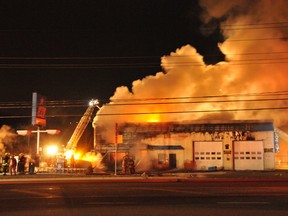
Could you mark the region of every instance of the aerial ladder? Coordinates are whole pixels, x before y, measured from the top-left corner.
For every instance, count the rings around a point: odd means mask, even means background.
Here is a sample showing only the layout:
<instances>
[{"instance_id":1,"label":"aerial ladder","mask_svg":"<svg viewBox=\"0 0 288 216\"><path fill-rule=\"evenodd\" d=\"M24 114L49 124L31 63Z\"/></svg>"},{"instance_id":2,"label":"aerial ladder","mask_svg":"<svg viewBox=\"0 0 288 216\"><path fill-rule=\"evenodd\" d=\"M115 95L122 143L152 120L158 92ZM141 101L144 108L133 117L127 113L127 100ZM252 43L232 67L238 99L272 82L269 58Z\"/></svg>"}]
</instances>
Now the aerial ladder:
<instances>
[{"instance_id":1,"label":"aerial ladder","mask_svg":"<svg viewBox=\"0 0 288 216\"><path fill-rule=\"evenodd\" d=\"M84 114L81 118L74 131L70 139L67 144L66 148L66 152L68 150L75 150L79 140L84 132L87 126L91 119L93 112L95 108L96 107L100 109L101 108L97 105L99 104L98 100L91 100L87 109Z\"/></svg>"}]
</instances>

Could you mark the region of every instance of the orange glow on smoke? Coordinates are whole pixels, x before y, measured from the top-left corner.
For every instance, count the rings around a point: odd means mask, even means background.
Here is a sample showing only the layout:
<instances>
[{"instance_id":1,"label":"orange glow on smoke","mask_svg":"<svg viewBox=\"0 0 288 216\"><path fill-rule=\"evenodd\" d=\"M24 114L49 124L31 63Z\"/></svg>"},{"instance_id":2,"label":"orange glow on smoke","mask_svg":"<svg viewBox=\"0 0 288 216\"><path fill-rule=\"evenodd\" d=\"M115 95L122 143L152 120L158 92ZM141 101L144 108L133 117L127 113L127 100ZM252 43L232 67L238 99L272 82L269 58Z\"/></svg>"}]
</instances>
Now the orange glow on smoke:
<instances>
[{"instance_id":1,"label":"orange glow on smoke","mask_svg":"<svg viewBox=\"0 0 288 216\"><path fill-rule=\"evenodd\" d=\"M104 165L102 163L102 155L99 153L96 154L95 152L89 152L85 154L82 158L82 160L88 161L91 162L93 168L99 169L103 170L104 169Z\"/></svg>"},{"instance_id":2,"label":"orange glow on smoke","mask_svg":"<svg viewBox=\"0 0 288 216\"><path fill-rule=\"evenodd\" d=\"M81 153L78 152L74 154L74 158L75 160L79 160L81 157Z\"/></svg>"},{"instance_id":3,"label":"orange glow on smoke","mask_svg":"<svg viewBox=\"0 0 288 216\"><path fill-rule=\"evenodd\" d=\"M159 114L152 114L148 116L147 121L148 122L159 122L160 121L160 117Z\"/></svg>"},{"instance_id":4,"label":"orange glow on smoke","mask_svg":"<svg viewBox=\"0 0 288 216\"><path fill-rule=\"evenodd\" d=\"M83 160L91 163L93 168L99 169L103 170L105 168L103 164L102 163L102 155L100 154L101 153L97 154L94 152L89 152L84 155L81 154L83 153L72 151L74 150L67 150L64 154L66 159L68 160L72 158L72 154L73 155L75 160Z\"/></svg>"},{"instance_id":5,"label":"orange glow on smoke","mask_svg":"<svg viewBox=\"0 0 288 216\"><path fill-rule=\"evenodd\" d=\"M64 154L66 159L71 159L73 154L75 160L77 160L81 159L81 153L79 152L75 152L72 150L67 150Z\"/></svg>"},{"instance_id":6,"label":"orange glow on smoke","mask_svg":"<svg viewBox=\"0 0 288 216\"><path fill-rule=\"evenodd\" d=\"M288 123L286 110L282 108L287 106L287 102L278 95L279 100L265 100L273 97L266 92L286 92L288 80L286 73L288 66L287 61L288 46L286 29L280 23L287 17L286 13L280 13L288 6L288 1L259 1L252 5L247 1L235 0L228 4L216 4L212 1L201 1L201 7L206 8L202 18L207 25L214 18L227 17L222 22L220 27L223 32L225 40L217 45L225 57L225 61L207 65L202 55L190 44L184 45L169 54L161 58L161 66L163 70L137 80L133 81L131 87L123 86L117 87L110 103L118 106L102 106L93 122L93 126L104 126L106 131L101 134L109 144L115 142L115 123L136 122L162 122L204 120L212 119L225 121L230 120L250 120L273 119L277 127L285 127ZM242 10L235 10L235 7L245 9L245 13L237 13ZM260 28L250 28L251 23L256 24ZM243 26L240 28L226 28L232 26ZM256 104L252 99L261 99ZM266 108L273 108L269 113ZM269 10L270 16L265 15ZM260 40L266 38L274 40ZM211 98L206 96L215 96Z\"/></svg>"}]
</instances>

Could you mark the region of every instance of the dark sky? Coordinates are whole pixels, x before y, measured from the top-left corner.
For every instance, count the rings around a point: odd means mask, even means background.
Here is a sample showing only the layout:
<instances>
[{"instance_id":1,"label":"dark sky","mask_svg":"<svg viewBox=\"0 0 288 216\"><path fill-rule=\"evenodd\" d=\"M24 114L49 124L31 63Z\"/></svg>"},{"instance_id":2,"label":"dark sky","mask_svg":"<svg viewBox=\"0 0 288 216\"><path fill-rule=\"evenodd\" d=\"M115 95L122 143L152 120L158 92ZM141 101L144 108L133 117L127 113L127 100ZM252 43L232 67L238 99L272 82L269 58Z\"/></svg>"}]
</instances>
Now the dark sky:
<instances>
[{"instance_id":1,"label":"dark sky","mask_svg":"<svg viewBox=\"0 0 288 216\"><path fill-rule=\"evenodd\" d=\"M32 101L32 92L37 92L46 96L48 100L88 100L92 98L97 98L103 102L108 100L113 94L116 88L123 85L130 87L133 81L155 73L161 71L160 60L162 56L167 55L184 45L191 44L203 55L219 53L216 43L222 38L217 30L209 36L205 36L200 33L201 22L200 17L201 10L197 1L185 0L93 0L21 1L5 1L0 0L0 87L1 94L0 102L11 102ZM0 109L2 115L17 115L21 112L17 109L7 110ZM216 63L219 59L207 55L204 60L208 63ZM9 124L10 119L1 119L1 123Z\"/></svg>"}]
</instances>

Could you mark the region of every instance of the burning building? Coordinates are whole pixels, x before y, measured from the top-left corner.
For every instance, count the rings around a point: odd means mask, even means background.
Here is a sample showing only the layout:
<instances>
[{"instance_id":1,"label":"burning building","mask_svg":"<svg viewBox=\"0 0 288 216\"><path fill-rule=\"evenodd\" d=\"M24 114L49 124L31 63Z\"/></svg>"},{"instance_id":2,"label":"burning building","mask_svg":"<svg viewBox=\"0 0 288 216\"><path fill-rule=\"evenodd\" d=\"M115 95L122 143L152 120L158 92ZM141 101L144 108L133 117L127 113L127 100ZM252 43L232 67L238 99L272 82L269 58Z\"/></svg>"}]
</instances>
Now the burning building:
<instances>
[{"instance_id":1,"label":"burning building","mask_svg":"<svg viewBox=\"0 0 288 216\"><path fill-rule=\"evenodd\" d=\"M98 146L98 150L105 152L109 152L114 155L116 151L119 156L130 155L135 159L138 171L175 169L190 170L207 170L211 169L238 170L273 170L275 167L274 155L278 148L277 143L274 138L274 127L272 121L194 121L192 122L173 122L151 123L128 123L120 124L116 129L116 136L121 136L116 145L109 146Z\"/></svg>"},{"instance_id":2,"label":"burning building","mask_svg":"<svg viewBox=\"0 0 288 216\"><path fill-rule=\"evenodd\" d=\"M232 1L222 0L218 2L201 0L200 4L203 9L202 19L204 25L213 31L213 23L218 22L224 39L218 46L220 51L225 55L225 61L212 65L206 64L203 56L191 44L185 45L161 58L161 65L164 70L133 82L131 88L121 86L117 88L109 103L102 106L93 121L96 139L95 148L102 151L105 145L113 150L115 142L124 144L119 146L118 153L132 152L136 149L141 149L133 154L139 159L138 166L148 163L150 167L158 167L161 163L165 167L168 161L168 167L204 169L215 165L230 170L246 169L247 168L260 170L273 169L278 163L287 168L288 155L287 141L281 140L280 152L276 151L274 145L274 127L287 132L287 97L288 93L287 89L288 77L286 73L288 53L286 11L282 8L287 8L288 2L284 0L274 1L252 1L246 0ZM216 154L215 158L219 163L212 163L212 153ZM252 166L247 166L249 159ZM194 123L201 120L202 124ZM203 151L204 145L208 150ZM118 123L118 129L114 128ZM192 123L185 123L192 120Z\"/></svg>"}]
</instances>

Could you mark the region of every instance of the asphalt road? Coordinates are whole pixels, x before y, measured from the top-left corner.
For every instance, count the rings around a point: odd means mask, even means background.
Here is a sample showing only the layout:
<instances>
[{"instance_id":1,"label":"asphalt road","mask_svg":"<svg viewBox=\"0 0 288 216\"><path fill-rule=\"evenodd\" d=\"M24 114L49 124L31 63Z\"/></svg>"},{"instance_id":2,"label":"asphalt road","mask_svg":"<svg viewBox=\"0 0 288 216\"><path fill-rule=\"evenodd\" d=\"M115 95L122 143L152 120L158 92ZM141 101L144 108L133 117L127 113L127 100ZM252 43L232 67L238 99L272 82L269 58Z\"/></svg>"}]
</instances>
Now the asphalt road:
<instances>
[{"instance_id":1,"label":"asphalt road","mask_svg":"<svg viewBox=\"0 0 288 216\"><path fill-rule=\"evenodd\" d=\"M0 211L1 215L38 215L42 216L49 215L59 215L63 216L70 215L117 215L121 216L134 215L201 215L232 215L275 216L288 214L288 181L274 181L262 179L261 181L242 181L238 179L234 179L218 181L204 179L196 181L168 181L168 179L161 181L143 181L135 182L120 180L122 181L99 181L99 179L91 178L84 180L80 178L76 178L72 181L63 177L60 182L52 178L46 178L46 180L38 181L8 181L4 184L0 184L1 197L0 198Z\"/></svg>"}]
</instances>

